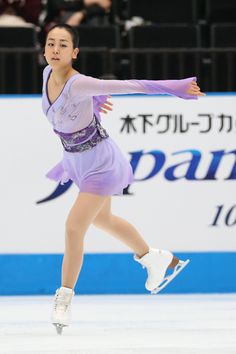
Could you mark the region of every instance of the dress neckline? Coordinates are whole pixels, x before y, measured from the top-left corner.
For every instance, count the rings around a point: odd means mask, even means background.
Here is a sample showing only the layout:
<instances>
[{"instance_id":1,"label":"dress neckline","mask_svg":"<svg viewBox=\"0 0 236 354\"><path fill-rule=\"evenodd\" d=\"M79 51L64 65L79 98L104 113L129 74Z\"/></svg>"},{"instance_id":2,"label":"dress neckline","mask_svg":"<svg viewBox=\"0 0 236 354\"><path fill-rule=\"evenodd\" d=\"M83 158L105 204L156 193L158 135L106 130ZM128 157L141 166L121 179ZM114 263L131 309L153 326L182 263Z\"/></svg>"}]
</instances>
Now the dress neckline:
<instances>
[{"instance_id":1,"label":"dress neckline","mask_svg":"<svg viewBox=\"0 0 236 354\"><path fill-rule=\"evenodd\" d=\"M63 87L60 93L57 97L53 102L50 101L48 91L48 82L52 72L52 69L50 69L50 70L47 77L45 86L46 88L46 96L50 107L54 105L56 102L61 96L65 88L69 82L72 78L78 75L80 75L80 73L75 74L73 75L69 78L68 78Z\"/></svg>"}]
</instances>

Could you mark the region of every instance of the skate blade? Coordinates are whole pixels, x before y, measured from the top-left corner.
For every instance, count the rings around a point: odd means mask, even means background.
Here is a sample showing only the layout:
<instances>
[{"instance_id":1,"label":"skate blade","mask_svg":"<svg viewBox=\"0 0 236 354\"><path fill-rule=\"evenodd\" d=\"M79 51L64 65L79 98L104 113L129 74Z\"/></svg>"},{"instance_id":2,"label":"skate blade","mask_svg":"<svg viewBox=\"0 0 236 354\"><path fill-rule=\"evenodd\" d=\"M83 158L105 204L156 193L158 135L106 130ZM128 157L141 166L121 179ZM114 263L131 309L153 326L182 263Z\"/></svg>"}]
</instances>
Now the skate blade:
<instances>
[{"instance_id":1,"label":"skate blade","mask_svg":"<svg viewBox=\"0 0 236 354\"><path fill-rule=\"evenodd\" d=\"M151 291L151 294L156 294L160 292L163 289L179 274L187 265L190 261L189 259L185 261L181 261L181 259L174 269L173 273L165 278L164 279L162 283L157 287Z\"/></svg>"},{"instance_id":2,"label":"skate blade","mask_svg":"<svg viewBox=\"0 0 236 354\"><path fill-rule=\"evenodd\" d=\"M62 334L63 327L65 327L65 325L57 323L53 323L53 324L56 328L57 334L60 335Z\"/></svg>"}]
</instances>

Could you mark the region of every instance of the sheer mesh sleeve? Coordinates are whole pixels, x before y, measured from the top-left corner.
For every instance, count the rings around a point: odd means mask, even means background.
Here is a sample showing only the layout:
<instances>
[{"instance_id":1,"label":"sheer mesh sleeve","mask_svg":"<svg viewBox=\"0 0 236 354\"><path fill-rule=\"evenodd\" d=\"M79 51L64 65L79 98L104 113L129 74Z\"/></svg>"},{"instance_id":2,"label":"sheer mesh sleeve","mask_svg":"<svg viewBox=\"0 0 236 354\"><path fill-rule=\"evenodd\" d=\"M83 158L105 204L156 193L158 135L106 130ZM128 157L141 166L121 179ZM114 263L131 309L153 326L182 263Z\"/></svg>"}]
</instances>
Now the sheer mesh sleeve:
<instances>
[{"instance_id":1,"label":"sheer mesh sleeve","mask_svg":"<svg viewBox=\"0 0 236 354\"><path fill-rule=\"evenodd\" d=\"M196 81L196 77L192 77L184 79L178 80L135 80L137 79L129 80L107 80L97 79L89 76L83 75L79 75L79 77L72 83L71 87L72 95L91 96L95 96L113 94L130 94L134 93L151 94L168 94L176 96L185 99L197 99L198 97L194 95L187 94L186 92L189 86L192 81Z\"/></svg>"}]
</instances>

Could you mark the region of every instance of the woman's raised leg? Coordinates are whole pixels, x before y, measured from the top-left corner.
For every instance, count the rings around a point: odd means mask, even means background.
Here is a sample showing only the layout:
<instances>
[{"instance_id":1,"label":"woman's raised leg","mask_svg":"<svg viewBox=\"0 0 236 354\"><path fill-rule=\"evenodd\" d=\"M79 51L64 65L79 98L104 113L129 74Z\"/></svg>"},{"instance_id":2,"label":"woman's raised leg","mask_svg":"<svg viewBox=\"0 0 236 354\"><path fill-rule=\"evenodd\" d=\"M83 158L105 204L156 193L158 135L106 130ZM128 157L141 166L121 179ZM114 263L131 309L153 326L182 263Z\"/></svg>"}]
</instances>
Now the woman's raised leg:
<instances>
[{"instance_id":1,"label":"woman's raised leg","mask_svg":"<svg viewBox=\"0 0 236 354\"><path fill-rule=\"evenodd\" d=\"M134 226L124 219L115 215L111 214L111 196L105 202L103 206L93 221L93 225L104 230L105 231L111 234L123 242L134 251L137 255L141 257L149 251L149 247L141 235Z\"/></svg>"},{"instance_id":2,"label":"woman's raised leg","mask_svg":"<svg viewBox=\"0 0 236 354\"><path fill-rule=\"evenodd\" d=\"M136 228L130 223L124 219L118 216L112 214L111 209L111 196L105 202L103 206L93 221L93 225L104 230L105 231L111 234L123 242L134 251L137 256L141 258L143 256L148 253L150 248ZM178 262L178 259L174 256L173 259L169 266L170 268L174 268Z\"/></svg>"}]
</instances>

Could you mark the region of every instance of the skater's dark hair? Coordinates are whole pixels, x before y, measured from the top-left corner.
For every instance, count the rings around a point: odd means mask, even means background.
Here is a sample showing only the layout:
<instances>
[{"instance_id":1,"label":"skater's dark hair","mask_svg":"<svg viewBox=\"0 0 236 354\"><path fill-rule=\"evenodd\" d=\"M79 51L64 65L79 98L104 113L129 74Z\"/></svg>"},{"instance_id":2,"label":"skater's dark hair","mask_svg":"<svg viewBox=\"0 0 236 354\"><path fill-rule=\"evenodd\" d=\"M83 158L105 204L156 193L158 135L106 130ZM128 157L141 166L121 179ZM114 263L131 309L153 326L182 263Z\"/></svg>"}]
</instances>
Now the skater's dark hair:
<instances>
[{"instance_id":1,"label":"skater's dark hair","mask_svg":"<svg viewBox=\"0 0 236 354\"><path fill-rule=\"evenodd\" d=\"M71 26L67 24L57 24L53 26L49 29L49 30L47 34L46 39L47 40L48 35L52 30L56 28L60 28L64 29L69 33L70 33L72 40L74 50L76 48L78 48L79 44L79 36L78 32L76 28Z\"/></svg>"}]
</instances>

